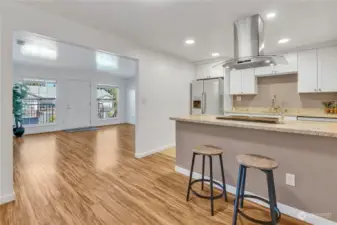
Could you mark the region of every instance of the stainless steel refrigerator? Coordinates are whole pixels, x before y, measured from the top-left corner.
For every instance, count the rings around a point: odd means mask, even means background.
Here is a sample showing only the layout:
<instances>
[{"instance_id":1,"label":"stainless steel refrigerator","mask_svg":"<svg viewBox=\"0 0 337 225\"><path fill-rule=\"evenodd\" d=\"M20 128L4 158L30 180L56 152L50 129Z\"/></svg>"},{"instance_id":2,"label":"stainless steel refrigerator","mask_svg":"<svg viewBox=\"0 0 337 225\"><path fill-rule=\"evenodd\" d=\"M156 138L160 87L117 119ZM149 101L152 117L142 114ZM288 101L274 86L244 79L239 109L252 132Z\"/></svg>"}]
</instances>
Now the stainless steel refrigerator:
<instances>
[{"instance_id":1,"label":"stainless steel refrigerator","mask_svg":"<svg viewBox=\"0 0 337 225\"><path fill-rule=\"evenodd\" d=\"M214 79L196 80L192 82L191 87L191 114L195 115L206 114L215 115L224 114L224 105L223 101L224 91L224 82L223 78L216 78Z\"/></svg>"}]
</instances>

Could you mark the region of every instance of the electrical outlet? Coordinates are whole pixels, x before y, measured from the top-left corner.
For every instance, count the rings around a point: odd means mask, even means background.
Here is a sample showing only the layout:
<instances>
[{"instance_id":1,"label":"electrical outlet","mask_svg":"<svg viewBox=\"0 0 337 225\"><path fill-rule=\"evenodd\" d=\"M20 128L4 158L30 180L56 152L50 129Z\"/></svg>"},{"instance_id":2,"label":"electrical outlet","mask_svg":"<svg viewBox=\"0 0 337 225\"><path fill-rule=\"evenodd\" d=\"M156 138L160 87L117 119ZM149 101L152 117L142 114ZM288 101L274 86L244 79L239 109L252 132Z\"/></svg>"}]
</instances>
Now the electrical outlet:
<instances>
[{"instance_id":1,"label":"electrical outlet","mask_svg":"<svg viewBox=\"0 0 337 225\"><path fill-rule=\"evenodd\" d=\"M286 184L290 186L293 186L294 188L295 184L295 175L293 174L288 174L287 172L286 177Z\"/></svg>"},{"instance_id":2,"label":"electrical outlet","mask_svg":"<svg viewBox=\"0 0 337 225\"><path fill-rule=\"evenodd\" d=\"M240 102L241 100L241 96L236 96L236 101Z\"/></svg>"}]
</instances>

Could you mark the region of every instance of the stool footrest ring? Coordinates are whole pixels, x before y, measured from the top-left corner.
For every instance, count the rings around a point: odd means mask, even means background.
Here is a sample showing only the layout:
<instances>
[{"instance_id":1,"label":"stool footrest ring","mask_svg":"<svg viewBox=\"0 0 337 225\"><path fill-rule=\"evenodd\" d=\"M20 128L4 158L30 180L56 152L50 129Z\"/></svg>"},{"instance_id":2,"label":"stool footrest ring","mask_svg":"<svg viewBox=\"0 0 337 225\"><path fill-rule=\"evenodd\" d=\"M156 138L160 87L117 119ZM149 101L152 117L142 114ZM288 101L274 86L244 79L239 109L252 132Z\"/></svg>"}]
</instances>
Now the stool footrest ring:
<instances>
[{"instance_id":1,"label":"stool footrest ring","mask_svg":"<svg viewBox=\"0 0 337 225\"><path fill-rule=\"evenodd\" d=\"M211 196L208 196L202 195L193 190L192 185L196 183L204 181L205 182L210 182L210 179L198 179L191 182L191 189L192 193L201 198L208 199L210 200L212 198ZM223 185L222 185L219 183L215 181L213 181L213 184L222 188L222 193L218 195L214 196L213 196L213 199L218 199L222 197L223 197L224 193L224 190Z\"/></svg>"},{"instance_id":2,"label":"stool footrest ring","mask_svg":"<svg viewBox=\"0 0 337 225\"><path fill-rule=\"evenodd\" d=\"M246 219L252 222L265 225L272 225L272 221L266 221L258 220L247 215L242 211L239 209L238 208L238 213ZM257 196L251 195L244 195L239 197L239 200L243 198L242 197L250 199L255 199L259 200L268 204L270 204L271 203L267 200L263 198ZM277 214L277 221L278 223L281 217L281 214L278 208L276 207L275 206L274 210Z\"/></svg>"}]
</instances>

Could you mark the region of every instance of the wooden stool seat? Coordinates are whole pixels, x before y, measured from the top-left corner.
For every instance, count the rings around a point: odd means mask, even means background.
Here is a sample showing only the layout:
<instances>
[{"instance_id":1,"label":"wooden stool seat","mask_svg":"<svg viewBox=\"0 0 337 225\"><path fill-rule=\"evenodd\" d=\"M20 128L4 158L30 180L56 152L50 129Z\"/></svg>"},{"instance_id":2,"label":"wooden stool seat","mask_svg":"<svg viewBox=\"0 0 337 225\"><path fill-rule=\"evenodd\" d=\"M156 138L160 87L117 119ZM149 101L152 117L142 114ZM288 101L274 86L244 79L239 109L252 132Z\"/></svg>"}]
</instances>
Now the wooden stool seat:
<instances>
[{"instance_id":1,"label":"wooden stool seat","mask_svg":"<svg viewBox=\"0 0 337 225\"><path fill-rule=\"evenodd\" d=\"M271 170L276 169L279 165L275 160L264 156L253 154L244 154L236 156L238 163L247 167L254 168L262 170Z\"/></svg>"},{"instance_id":2,"label":"wooden stool seat","mask_svg":"<svg viewBox=\"0 0 337 225\"><path fill-rule=\"evenodd\" d=\"M198 146L191 151L197 154L204 155L208 155L210 156L215 155L219 155L223 153L223 150L218 147L210 145L200 145L202 146Z\"/></svg>"}]
</instances>

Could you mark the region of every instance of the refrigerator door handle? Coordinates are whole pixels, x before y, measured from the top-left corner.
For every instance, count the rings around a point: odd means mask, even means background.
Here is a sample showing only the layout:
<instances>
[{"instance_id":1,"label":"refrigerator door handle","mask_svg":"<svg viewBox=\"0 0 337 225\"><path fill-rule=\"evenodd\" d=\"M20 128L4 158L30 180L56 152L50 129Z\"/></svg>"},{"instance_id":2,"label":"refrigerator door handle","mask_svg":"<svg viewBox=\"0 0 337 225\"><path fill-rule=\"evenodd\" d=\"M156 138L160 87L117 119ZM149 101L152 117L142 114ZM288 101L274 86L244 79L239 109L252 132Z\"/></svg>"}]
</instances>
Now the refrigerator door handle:
<instances>
[{"instance_id":1,"label":"refrigerator door handle","mask_svg":"<svg viewBox=\"0 0 337 225\"><path fill-rule=\"evenodd\" d=\"M203 103L203 114L207 113L206 112L207 103L206 98L206 92L203 92L203 97L202 101Z\"/></svg>"},{"instance_id":2,"label":"refrigerator door handle","mask_svg":"<svg viewBox=\"0 0 337 225\"><path fill-rule=\"evenodd\" d=\"M201 95L201 114L204 114L204 92L202 92Z\"/></svg>"}]
</instances>

